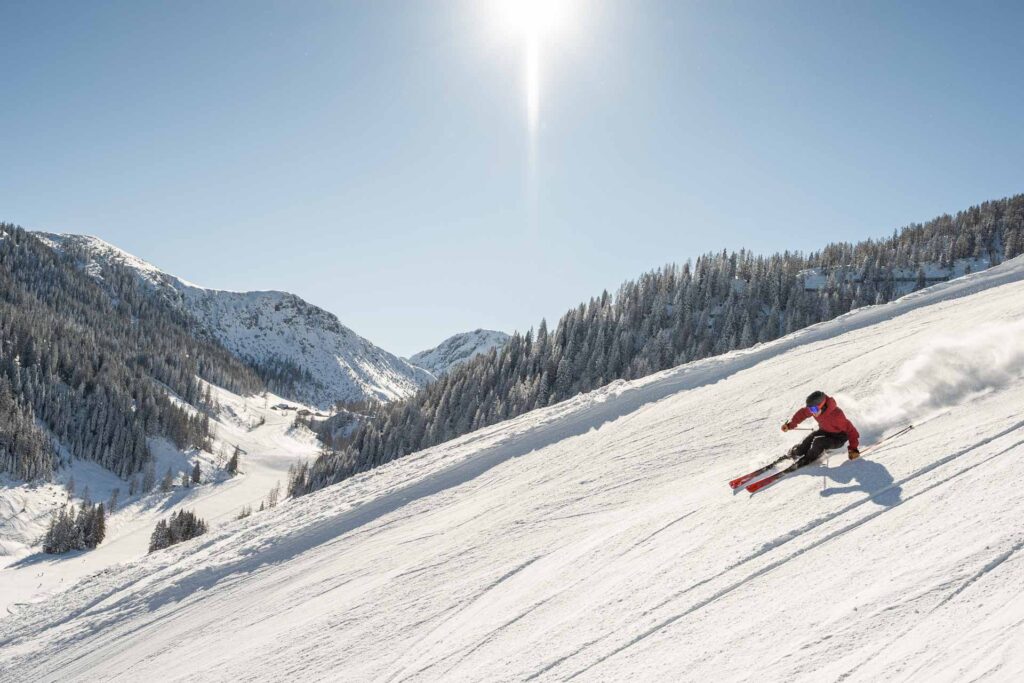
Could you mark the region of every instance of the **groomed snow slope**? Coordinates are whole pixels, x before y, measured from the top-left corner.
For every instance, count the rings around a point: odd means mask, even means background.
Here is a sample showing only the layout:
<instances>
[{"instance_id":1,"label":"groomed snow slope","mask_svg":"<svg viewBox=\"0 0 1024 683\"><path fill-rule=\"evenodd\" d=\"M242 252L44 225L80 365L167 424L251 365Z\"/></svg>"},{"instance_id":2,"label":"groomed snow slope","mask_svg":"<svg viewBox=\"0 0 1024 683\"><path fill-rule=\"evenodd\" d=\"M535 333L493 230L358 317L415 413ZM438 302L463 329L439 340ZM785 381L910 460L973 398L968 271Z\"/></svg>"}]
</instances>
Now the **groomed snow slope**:
<instances>
[{"instance_id":1,"label":"groomed snow slope","mask_svg":"<svg viewBox=\"0 0 1024 683\"><path fill-rule=\"evenodd\" d=\"M93 576L77 590L31 607L0 623L0 680L637 680L1021 680L1024 676L1024 486L1024 280L1024 259L918 293L893 304L864 309L766 345L686 365L633 383L623 382L441 445L173 548ZM817 387L837 395L869 442L913 419L915 430L851 463L833 455L829 467L808 468L753 496L732 493L724 482L781 451L797 437L779 433L779 424Z\"/></svg>"}]
</instances>

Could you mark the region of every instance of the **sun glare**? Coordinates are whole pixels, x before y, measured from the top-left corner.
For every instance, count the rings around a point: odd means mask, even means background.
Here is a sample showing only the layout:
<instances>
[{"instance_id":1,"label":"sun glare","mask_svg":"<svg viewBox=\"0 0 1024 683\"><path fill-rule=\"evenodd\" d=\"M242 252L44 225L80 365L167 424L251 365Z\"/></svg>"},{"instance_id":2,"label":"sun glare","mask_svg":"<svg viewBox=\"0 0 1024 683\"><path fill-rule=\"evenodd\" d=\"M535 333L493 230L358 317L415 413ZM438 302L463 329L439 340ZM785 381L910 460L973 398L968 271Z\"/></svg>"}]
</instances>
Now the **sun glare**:
<instances>
[{"instance_id":1,"label":"sun glare","mask_svg":"<svg viewBox=\"0 0 1024 683\"><path fill-rule=\"evenodd\" d=\"M565 21L567 12L566 2L555 0L500 0L499 9L503 22L510 27L527 35L541 36L555 30Z\"/></svg>"},{"instance_id":2,"label":"sun glare","mask_svg":"<svg viewBox=\"0 0 1024 683\"><path fill-rule=\"evenodd\" d=\"M555 80L551 60L565 54L568 43L572 42L579 32L581 20L585 22L590 19L581 12L586 0L491 0L477 4L486 11L486 24L490 31L496 31L502 44L515 44L523 58L522 77L526 119L527 144L526 185L526 202L531 229L536 230L538 225L539 195L541 181L540 164L542 99L552 88Z\"/></svg>"},{"instance_id":3,"label":"sun glare","mask_svg":"<svg viewBox=\"0 0 1024 683\"><path fill-rule=\"evenodd\" d=\"M535 138L539 125L541 91L542 57L544 43L554 39L555 34L566 31L570 15L570 0L497 0L497 17L500 24L507 30L513 33L522 41L525 58L524 78L527 121L531 138Z\"/></svg>"},{"instance_id":4,"label":"sun glare","mask_svg":"<svg viewBox=\"0 0 1024 683\"><path fill-rule=\"evenodd\" d=\"M526 39L526 100L528 124L531 135L535 134L539 121L540 79L540 39L535 35L528 35Z\"/></svg>"}]
</instances>

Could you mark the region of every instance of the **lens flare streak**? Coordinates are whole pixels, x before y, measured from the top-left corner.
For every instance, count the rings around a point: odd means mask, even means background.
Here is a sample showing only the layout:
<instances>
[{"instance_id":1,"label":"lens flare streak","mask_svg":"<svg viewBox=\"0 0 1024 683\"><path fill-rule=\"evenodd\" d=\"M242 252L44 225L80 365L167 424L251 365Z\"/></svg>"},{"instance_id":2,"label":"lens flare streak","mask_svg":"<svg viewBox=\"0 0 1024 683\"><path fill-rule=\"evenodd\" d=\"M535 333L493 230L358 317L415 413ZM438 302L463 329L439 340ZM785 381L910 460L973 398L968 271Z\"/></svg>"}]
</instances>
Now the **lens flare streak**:
<instances>
[{"instance_id":1,"label":"lens flare streak","mask_svg":"<svg viewBox=\"0 0 1024 683\"><path fill-rule=\"evenodd\" d=\"M526 37L526 101L528 128L531 137L536 135L539 123L540 95L540 38L538 34L532 33Z\"/></svg>"}]
</instances>

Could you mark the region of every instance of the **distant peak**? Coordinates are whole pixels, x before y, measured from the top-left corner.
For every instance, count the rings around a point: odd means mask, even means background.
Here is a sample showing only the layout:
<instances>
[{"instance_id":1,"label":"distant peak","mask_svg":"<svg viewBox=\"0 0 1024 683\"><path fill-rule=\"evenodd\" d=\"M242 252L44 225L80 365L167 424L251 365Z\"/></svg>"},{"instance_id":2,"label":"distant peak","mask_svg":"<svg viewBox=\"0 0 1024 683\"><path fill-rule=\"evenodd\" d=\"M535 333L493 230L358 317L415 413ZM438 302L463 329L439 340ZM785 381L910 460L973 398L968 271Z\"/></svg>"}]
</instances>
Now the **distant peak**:
<instances>
[{"instance_id":1,"label":"distant peak","mask_svg":"<svg viewBox=\"0 0 1024 683\"><path fill-rule=\"evenodd\" d=\"M446 339L435 347L415 354L408 359L413 365L426 369L436 376L443 375L453 368L466 362L474 357L503 347L510 340L510 335L504 332L479 328L472 331L456 334Z\"/></svg>"}]
</instances>

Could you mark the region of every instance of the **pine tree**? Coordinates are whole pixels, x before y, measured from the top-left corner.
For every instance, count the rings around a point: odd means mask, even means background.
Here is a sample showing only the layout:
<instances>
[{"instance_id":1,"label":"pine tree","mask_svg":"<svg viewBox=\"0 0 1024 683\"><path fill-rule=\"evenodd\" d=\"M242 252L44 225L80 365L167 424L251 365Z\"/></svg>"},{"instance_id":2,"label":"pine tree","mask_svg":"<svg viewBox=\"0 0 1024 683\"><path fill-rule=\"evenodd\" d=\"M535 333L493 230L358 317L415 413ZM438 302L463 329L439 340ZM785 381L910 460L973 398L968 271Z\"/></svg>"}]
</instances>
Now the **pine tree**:
<instances>
[{"instance_id":1,"label":"pine tree","mask_svg":"<svg viewBox=\"0 0 1024 683\"><path fill-rule=\"evenodd\" d=\"M160 487L160 492L165 493L170 492L173 488L173 475L172 471L169 466L161 482Z\"/></svg>"},{"instance_id":2,"label":"pine tree","mask_svg":"<svg viewBox=\"0 0 1024 683\"><path fill-rule=\"evenodd\" d=\"M54 513L43 540L43 552L50 554L59 554L74 550L93 549L102 542L105 536L105 506L101 503L96 505L83 504L78 510L77 515L73 506L66 506Z\"/></svg>"},{"instance_id":3,"label":"pine tree","mask_svg":"<svg viewBox=\"0 0 1024 683\"><path fill-rule=\"evenodd\" d=\"M43 552L50 554L58 554L66 552L74 548L75 531L74 520L70 510L67 507L63 507L52 515L51 521L43 542Z\"/></svg>"},{"instance_id":4,"label":"pine tree","mask_svg":"<svg viewBox=\"0 0 1024 683\"><path fill-rule=\"evenodd\" d=\"M171 536L168 524L165 520L159 520L156 525L150 539L149 550L150 553L168 547L172 544Z\"/></svg>"},{"instance_id":5,"label":"pine tree","mask_svg":"<svg viewBox=\"0 0 1024 683\"><path fill-rule=\"evenodd\" d=\"M289 470L288 481L286 490L286 494L292 497L296 497L304 491L307 485L308 463L303 462L297 465L292 465ZM328 449L324 449L321 453L329 453Z\"/></svg>"},{"instance_id":6,"label":"pine tree","mask_svg":"<svg viewBox=\"0 0 1024 683\"><path fill-rule=\"evenodd\" d=\"M155 466L153 461L149 460L145 467L142 480L140 493L145 494L150 493L153 489L156 483L155 476Z\"/></svg>"},{"instance_id":7,"label":"pine tree","mask_svg":"<svg viewBox=\"0 0 1024 683\"><path fill-rule=\"evenodd\" d=\"M196 537L205 533L208 528L206 522L196 516L194 512L182 509L171 515L169 521L159 520L151 536L149 552L153 552Z\"/></svg>"},{"instance_id":8,"label":"pine tree","mask_svg":"<svg viewBox=\"0 0 1024 683\"><path fill-rule=\"evenodd\" d=\"M91 549L96 547L101 543L105 536L105 512L103 502L90 509L86 518L86 524L84 530L84 535L85 547Z\"/></svg>"},{"instance_id":9,"label":"pine tree","mask_svg":"<svg viewBox=\"0 0 1024 683\"><path fill-rule=\"evenodd\" d=\"M241 448L236 445L233 453L227 464L226 469L227 473L233 476L238 472L239 464L239 459Z\"/></svg>"}]
</instances>

